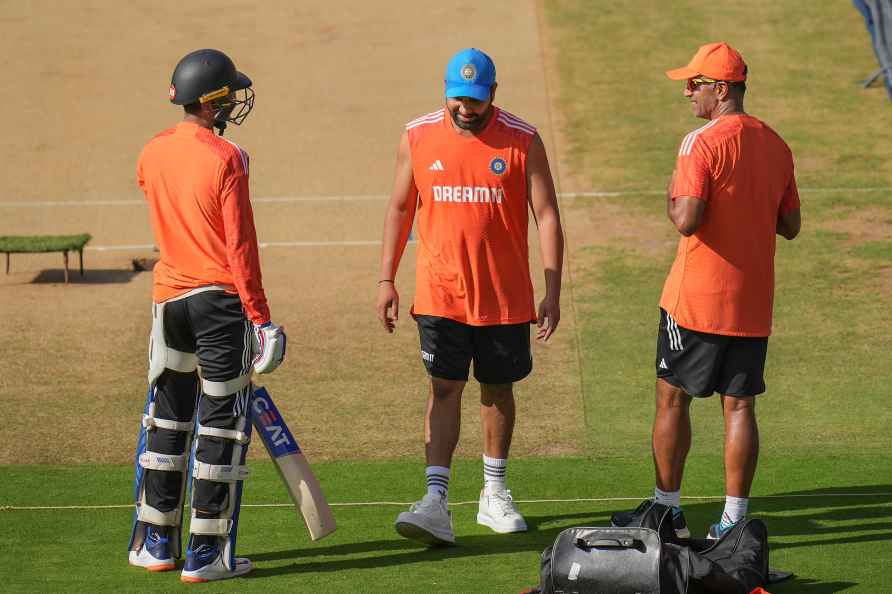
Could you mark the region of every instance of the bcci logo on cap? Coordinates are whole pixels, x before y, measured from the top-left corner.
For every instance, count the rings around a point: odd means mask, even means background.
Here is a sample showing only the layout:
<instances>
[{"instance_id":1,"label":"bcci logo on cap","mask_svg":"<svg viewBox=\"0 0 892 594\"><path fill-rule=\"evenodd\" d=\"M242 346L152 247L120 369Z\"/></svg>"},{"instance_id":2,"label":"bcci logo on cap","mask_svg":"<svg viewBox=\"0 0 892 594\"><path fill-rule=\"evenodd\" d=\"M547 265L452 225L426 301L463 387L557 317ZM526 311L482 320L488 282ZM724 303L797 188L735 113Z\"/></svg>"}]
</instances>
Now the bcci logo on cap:
<instances>
[{"instance_id":1,"label":"bcci logo on cap","mask_svg":"<svg viewBox=\"0 0 892 594\"><path fill-rule=\"evenodd\" d=\"M469 63L464 65L461 69L460 73L462 77L465 81L472 81L476 78L477 72L476 68L473 64Z\"/></svg>"},{"instance_id":2,"label":"bcci logo on cap","mask_svg":"<svg viewBox=\"0 0 892 594\"><path fill-rule=\"evenodd\" d=\"M497 175L501 175L504 174L507 168L507 164L505 160L499 157L496 157L490 162L489 167L492 172Z\"/></svg>"}]
</instances>

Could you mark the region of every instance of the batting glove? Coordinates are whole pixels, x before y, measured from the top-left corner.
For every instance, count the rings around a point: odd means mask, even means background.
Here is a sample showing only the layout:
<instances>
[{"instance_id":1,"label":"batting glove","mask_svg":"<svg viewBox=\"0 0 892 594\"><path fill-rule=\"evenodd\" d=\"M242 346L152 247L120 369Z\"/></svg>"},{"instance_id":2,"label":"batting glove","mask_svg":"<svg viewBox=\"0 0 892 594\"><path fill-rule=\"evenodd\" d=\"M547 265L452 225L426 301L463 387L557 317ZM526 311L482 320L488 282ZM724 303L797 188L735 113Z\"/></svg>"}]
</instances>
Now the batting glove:
<instances>
[{"instance_id":1,"label":"batting glove","mask_svg":"<svg viewBox=\"0 0 892 594\"><path fill-rule=\"evenodd\" d=\"M285 356L287 339L283 328L269 322L259 325L254 324L254 350L255 356L253 362L254 370L259 374L269 373L275 370L282 362Z\"/></svg>"}]
</instances>

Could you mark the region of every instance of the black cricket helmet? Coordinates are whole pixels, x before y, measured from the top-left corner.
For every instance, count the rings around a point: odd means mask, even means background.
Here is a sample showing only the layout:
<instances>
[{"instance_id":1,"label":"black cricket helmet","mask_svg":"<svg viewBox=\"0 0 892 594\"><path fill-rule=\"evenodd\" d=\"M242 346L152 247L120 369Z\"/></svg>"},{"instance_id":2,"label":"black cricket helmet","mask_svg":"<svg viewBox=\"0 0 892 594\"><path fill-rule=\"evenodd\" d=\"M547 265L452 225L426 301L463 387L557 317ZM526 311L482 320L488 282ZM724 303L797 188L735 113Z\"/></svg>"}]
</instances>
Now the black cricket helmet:
<instances>
[{"instance_id":1,"label":"black cricket helmet","mask_svg":"<svg viewBox=\"0 0 892 594\"><path fill-rule=\"evenodd\" d=\"M253 107L254 94L251 88L252 82L250 78L237 70L232 60L223 52L213 49L202 49L190 53L181 59L177 65L172 76L169 97L171 102L177 105L208 104L215 110L216 126L223 129L228 121L240 126Z\"/></svg>"}]
</instances>

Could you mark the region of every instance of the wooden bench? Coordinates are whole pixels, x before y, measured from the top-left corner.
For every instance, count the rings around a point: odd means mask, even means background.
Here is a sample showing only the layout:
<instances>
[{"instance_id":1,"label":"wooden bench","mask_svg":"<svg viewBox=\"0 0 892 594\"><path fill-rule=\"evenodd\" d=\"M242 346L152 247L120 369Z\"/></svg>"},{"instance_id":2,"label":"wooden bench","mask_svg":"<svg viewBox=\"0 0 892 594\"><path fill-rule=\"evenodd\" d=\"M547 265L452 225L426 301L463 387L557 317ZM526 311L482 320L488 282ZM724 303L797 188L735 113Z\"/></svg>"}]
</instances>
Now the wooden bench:
<instances>
[{"instance_id":1,"label":"wooden bench","mask_svg":"<svg viewBox=\"0 0 892 594\"><path fill-rule=\"evenodd\" d=\"M0 236L0 251L6 255L6 274L9 274L10 266L10 254L15 253L39 253L62 252L64 261L64 273L65 283L69 283L69 252L75 251L79 254L80 274L84 276L83 261L83 251L85 246L91 239L91 235L87 234L59 236L40 235L24 236Z\"/></svg>"}]
</instances>

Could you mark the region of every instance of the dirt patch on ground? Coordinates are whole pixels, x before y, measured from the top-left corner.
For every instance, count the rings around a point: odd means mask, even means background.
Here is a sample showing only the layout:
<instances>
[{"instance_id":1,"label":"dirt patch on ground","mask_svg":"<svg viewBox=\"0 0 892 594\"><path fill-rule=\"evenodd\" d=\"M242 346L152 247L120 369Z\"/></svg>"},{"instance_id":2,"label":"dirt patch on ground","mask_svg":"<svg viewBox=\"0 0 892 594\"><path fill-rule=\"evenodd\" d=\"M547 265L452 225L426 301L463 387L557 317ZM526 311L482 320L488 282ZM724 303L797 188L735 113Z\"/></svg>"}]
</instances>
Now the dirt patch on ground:
<instances>
[{"instance_id":1,"label":"dirt patch on ground","mask_svg":"<svg viewBox=\"0 0 892 594\"><path fill-rule=\"evenodd\" d=\"M877 285L881 294L888 296L892 296L892 267L886 267L877 271Z\"/></svg>"},{"instance_id":2,"label":"dirt patch on ground","mask_svg":"<svg viewBox=\"0 0 892 594\"><path fill-rule=\"evenodd\" d=\"M568 233L575 249L587 246L622 246L648 257L660 257L674 250L678 237L671 223L662 216L664 198L654 195L653 213L643 213L640 208L624 203L626 199L619 197L574 198L565 201L565 205Z\"/></svg>"},{"instance_id":3,"label":"dirt patch on ground","mask_svg":"<svg viewBox=\"0 0 892 594\"><path fill-rule=\"evenodd\" d=\"M859 209L839 211L835 217L832 211L828 217L829 221L820 226L831 231L848 234L848 239L843 242L847 245L855 245L870 241L884 241L892 238L892 213L887 209L876 207L868 207Z\"/></svg>"}]
</instances>

